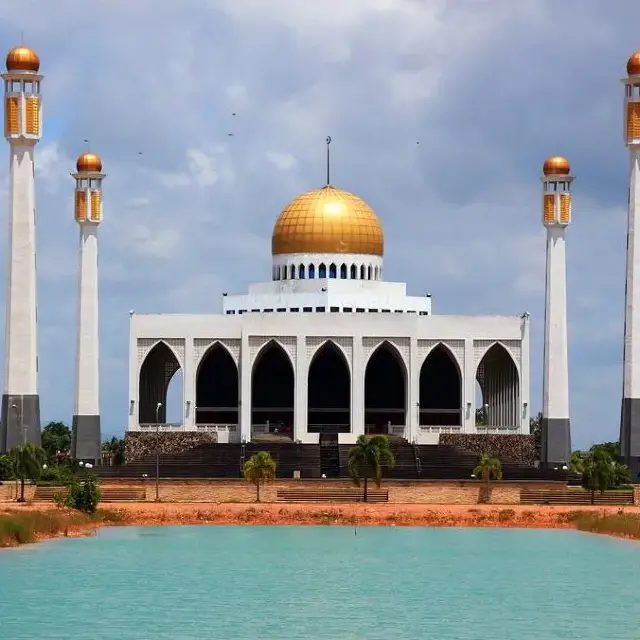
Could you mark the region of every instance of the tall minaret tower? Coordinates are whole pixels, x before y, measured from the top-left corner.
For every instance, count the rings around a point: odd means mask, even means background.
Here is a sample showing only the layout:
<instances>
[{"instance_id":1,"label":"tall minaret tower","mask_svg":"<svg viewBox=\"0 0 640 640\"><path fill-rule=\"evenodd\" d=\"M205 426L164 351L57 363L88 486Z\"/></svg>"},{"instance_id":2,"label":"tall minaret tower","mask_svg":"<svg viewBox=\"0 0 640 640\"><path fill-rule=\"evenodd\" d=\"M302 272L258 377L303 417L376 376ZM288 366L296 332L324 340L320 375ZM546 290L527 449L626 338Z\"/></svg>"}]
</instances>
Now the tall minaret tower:
<instances>
[{"instance_id":1,"label":"tall minaret tower","mask_svg":"<svg viewBox=\"0 0 640 640\"><path fill-rule=\"evenodd\" d=\"M628 197L627 244L626 267L623 387L620 433L621 453L626 463L632 468L633 478L637 478L640 467L640 229L636 224L636 216L640 215L640 50L631 56L627 63L627 78L622 79L625 85L624 138L630 153L630 179Z\"/></svg>"},{"instance_id":2,"label":"tall minaret tower","mask_svg":"<svg viewBox=\"0 0 640 640\"><path fill-rule=\"evenodd\" d=\"M0 415L0 452L7 451L13 447L29 441L40 445L40 408L37 380L38 365L37 348L35 213L34 148L42 135L41 101L40 90L43 77L39 73L40 62L35 52L23 45L12 49L6 57L6 72L1 75L4 81L4 135L10 147L9 189L10 195L6 253L7 257L7 277L5 304L6 311L3 391Z\"/></svg>"},{"instance_id":3,"label":"tall minaret tower","mask_svg":"<svg viewBox=\"0 0 640 640\"><path fill-rule=\"evenodd\" d=\"M547 159L543 166L543 223L547 230L544 345L541 460L546 466L568 465L571 455L568 360L565 231L571 220L571 185L573 178L570 174L570 164L564 157L556 156Z\"/></svg>"},{"instance_id":4,"label":"tall minaret tower","mask_svg":"<svg viewBox=\"0 0 640 640\"><path fill-rule=\"evenodd\" d=\"M79 269L75 407L72 423L72 456L83 461L99 462L101 441L99 395L99 339L98 306L98 227L102 219L102 181L104 177L101 159L95 153L84 153L77 158L75 178L75 218L79 225Z\"/></svg>"}]
</instances>

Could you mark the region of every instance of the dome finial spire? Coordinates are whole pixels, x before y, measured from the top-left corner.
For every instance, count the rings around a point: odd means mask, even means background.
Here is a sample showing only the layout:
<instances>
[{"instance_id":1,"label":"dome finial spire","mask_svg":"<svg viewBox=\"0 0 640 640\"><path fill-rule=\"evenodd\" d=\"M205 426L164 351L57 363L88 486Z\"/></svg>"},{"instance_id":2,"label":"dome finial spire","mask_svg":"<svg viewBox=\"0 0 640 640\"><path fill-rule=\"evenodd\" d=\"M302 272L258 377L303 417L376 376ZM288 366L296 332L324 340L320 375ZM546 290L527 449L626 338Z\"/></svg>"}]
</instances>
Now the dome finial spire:
<instances>
[{"instance_id":1,"label":"dome finial spire","mask_svg":"<svg viewBox=\"0 0 640 640\"><path fill-rule=\"evenodd\" d=\"M330 145L332 140L330 136L327 136L326 141L326 186L330 186Z\"/></svg>"}]
</instances>

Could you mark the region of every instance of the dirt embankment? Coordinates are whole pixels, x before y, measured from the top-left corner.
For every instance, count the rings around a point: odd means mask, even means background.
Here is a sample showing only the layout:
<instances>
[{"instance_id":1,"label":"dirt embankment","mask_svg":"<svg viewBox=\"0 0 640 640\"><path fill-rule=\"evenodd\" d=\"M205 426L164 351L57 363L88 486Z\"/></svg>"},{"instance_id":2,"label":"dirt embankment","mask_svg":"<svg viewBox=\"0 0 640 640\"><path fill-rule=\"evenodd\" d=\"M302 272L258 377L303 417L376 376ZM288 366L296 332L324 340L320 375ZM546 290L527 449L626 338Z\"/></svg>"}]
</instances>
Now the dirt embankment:
<instances>
[{"instance_id":1,"label":"dirt embankment","mask_svg":"<svg viewBox=\"0 0 640 640\"><path fill-rule=\"evenodd\" d=\"M10 546L52 537L90 535L100 526L127 525L151 526L156 525L212 524L225 525L312 525L391 526L493 527L536 528L573 528L628 537L640 538L640 507L581 507L579 511L572 507L479 505L475 507L456 505L381 504L377 505L353 504L347 505L325 504L224 504L130 503L104 508L91 517L43 504L13 506L0 511L0 546Z\"/></svg>"}]
</instances>

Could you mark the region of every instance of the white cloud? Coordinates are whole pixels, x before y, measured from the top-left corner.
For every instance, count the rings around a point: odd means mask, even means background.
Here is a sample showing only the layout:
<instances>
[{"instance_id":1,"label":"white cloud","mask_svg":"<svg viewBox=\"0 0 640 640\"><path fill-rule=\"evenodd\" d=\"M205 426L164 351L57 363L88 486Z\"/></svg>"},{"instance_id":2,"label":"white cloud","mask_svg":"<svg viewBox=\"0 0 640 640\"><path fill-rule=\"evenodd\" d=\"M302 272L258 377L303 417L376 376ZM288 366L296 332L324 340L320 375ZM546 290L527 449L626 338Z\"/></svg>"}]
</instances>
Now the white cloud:
<instances>
[{"instance_id":1,"label":"white cloud","mask_svg":"<svg viewBox=\"0 0 640 640\"><path fill-rule=\"evenodd\" d=\"M288 170L294 167L296 163L296 160L294 156L288 153L269 152L266 154L268 160L278 169L282 171Z\"/></svg>"}]
</instances>

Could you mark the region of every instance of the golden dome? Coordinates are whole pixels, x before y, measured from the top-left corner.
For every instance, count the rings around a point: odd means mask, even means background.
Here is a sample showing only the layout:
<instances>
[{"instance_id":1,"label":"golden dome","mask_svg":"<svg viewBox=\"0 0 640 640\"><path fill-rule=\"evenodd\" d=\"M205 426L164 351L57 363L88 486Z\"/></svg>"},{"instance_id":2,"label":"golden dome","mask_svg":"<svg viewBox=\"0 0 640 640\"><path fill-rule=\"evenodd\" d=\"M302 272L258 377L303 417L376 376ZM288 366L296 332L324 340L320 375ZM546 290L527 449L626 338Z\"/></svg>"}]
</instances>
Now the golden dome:
<instances>
[{"instance_id":1,"label":"golden dome","mask_svg":"<svg viewBox=\"0 0 640 640\"><path fill-rule=\"evenodd\" d=\"M24 71L39 72L40 61L36 53L30 48L23 46L18 46L11 49L7 55L6 60L6 65L7 71Z\"/></svg>"},{"instance_id":2,"label":"golden dome","mask_svg":"<svg viewBox=\"0 0 640 640\"><path fill-rule=\"evenodd\" d=\"M372 208L360 198L349 192L328 185L322 188L309 191L298 196L283 209L275 224L272 236L272 255L303 253L325 253L383 255L384 243L383 232L380 222Z\"/></svg>"},{"instance_id":3,"label":"golden dome","mask_svg":"<svg viewBox=\"0 0 640 640\"><path fill-rule=\"evenodd\" d=\"M546 159L543 166L543 172L545 176L554 175L569 175L571 170L570 164L568 160L561 156L553 156Z\"/></svg>"},{"instance_id":4,"label":"golden dome","mask_svg":"<svg viewBox=\"0 0 640 640\"><path fill-rule=\"evenodd\" d=\"M76 164L77 172L96 172L98 173L102 171L102 162L100 158L97 154L89 152L85 152L78 157Z\"/></svg>"},{"instance_id":5,"label":"golden dome","mask_svg":"<svg viewBox=\"0 0 640 640\"><path fill-rule=\"evenodd\" d=\"M640 74L640 51L635 51L629 58L627 62L627 72L629 76L636 75Z\"/></svg>"}]
</instances>

